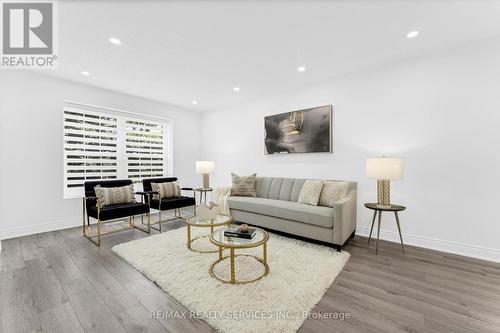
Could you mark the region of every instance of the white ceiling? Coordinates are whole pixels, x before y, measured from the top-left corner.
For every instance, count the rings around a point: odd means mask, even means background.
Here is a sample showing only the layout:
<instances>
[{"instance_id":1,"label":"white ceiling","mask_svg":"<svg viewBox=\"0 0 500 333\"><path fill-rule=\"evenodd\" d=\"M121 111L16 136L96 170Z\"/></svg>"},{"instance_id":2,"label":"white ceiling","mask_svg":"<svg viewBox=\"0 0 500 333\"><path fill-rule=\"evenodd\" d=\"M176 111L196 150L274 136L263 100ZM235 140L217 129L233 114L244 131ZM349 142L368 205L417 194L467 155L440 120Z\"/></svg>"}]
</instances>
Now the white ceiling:
<instances>
[{"instance_id":1,"label":"white ceiling","mask_svg":"<svg viewBox=\"0 0 500 333\"><path fill-rule=\"evenodd\" d=\"M290 89L297 89L336 76L470 42L500 35L500 1L387 1L122 1L58 1L59 68L45 73L97 86L157 100L195 110L210 110ZM111 37L117 37L124 43L120 46L113 45L107 40ZM407 39L406 34L413 30L421 31L417 38ZM308 69L301 74L296 70L301 64ZM90 76L80 75L81 70L90 71ZM239 93L233 92L234 85L242 88ZM198 105L192 105L192 100L198 100Z\"/></svg>"}]
</instances>

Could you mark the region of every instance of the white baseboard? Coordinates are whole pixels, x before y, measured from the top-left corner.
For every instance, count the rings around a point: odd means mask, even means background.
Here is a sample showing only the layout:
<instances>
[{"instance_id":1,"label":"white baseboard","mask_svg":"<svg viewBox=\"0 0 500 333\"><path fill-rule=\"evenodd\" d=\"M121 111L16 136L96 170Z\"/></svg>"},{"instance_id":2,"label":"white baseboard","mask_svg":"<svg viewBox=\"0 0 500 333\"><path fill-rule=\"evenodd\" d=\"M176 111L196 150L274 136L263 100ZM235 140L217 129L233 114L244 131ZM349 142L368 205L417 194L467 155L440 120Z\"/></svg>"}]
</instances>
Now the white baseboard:
<instances>
[{"instance_id":1,"label":"white baseboard","mask_svg":"<svg viewBox=\"0 0 500 333\"><path fill-rule=\"evenodd\" d=\"M82 225L82 221L80 217L75 219L69 219L33 225L12 228L0 229L0 240L15 238L29 235L52 231L65 229L80 226ZM151 212L151 219L159 214L156 212ZM96 220L91 220L93 224ZM0 244L1 247L1 241Z\"/></svg>"},{"instance_id":2,"label":"white baseboard","mask_svg":"<svg viewBox=\"0 0 500 333\"><path fill-rule=\"evenodd\" d=\"M495 262L500 262L500 250L455 242L419 236L407 234L402 233L404 244L406 244L421 247L439 251L461 255ZM380 239L399 243L400 241L398 232L389 231L385 231L381 228L380 233ZM370 232L370 227L358 226L356 230L356 234L368 237ZM376 227L371 235L376 237Z\"/></svg>"},{"instance_id":3,"label":"white baseboard","mask_svg":"<svg viewBox=\"0 0 500 333\"><path fill-rule=\"evenodd\" d=\"M45 232L70 228L78 226L81 226L82 222L81 217L76 219L71 219L63 220L52 222L26 226L17 227L5 229L0 229L0 240L14 238L34 234Z\"/></svg>"}]
</instances>

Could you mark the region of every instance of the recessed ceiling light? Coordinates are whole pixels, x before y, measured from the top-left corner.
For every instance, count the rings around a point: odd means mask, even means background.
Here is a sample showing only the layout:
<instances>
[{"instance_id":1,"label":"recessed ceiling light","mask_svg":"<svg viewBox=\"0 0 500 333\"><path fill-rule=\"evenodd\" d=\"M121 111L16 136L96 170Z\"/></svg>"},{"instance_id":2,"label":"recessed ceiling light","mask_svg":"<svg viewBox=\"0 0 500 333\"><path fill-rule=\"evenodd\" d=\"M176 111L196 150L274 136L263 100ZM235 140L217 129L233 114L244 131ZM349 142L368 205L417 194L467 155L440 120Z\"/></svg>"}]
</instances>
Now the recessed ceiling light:
<instances>
[{"instance_id":1,"label":"recessed ceiling light","mask_svg":"<svg viewBox=\"0 0 500 333\"><path fill-rule=\"evenodd\" d=\"M193 99L192 104L197 105L198 103L195 99L194 101Z\"/></svg>"},{"instance_id":2,"label":"recessed ceiling light","mask_svg":"<svg viewBox=\"0 0 500 333\"><path fill-rule=\"evenodd\" d=\"M109 42L115 45L121 45L121 41L117 38L111 37L113 38L109 38Z\"/></svg>"},{"instance_id":3,"label":"recessed ceiling light","mask_svg":"<svg viewBox=\"0 0 500 333\"><path fill-rule=\"evenodd\" d=\"M418 36L419 32L420 31L415 31L417 30L413 31L412 31L407 34L407 38L413 38Z\"/></svg>"},{"instance_id":4,"label":"recessed ceiling light","mask_svg":"<svg viewBox=\"0 0 500 333\"><path fill-rule=\"evenodd\" d=\"M240 90L240 88L238 87L233 87L233 91L235 92L239 92Z\"/></svg>"},{"instance_id":5,"label":"recessed ceiling light","mask_svg":"<svg viewBox=\"0 0 500 333\"><path fill-rule=\"evenodd\" d=\"M81 74L87 76L89 76L91 74L87 71L81 71Z\"/></svg>"},{"instance_id":6,"label":"recessed ceiling light","mask_svg":"<svg viewBox=\"0 0 500 333\"><path fill-rule=\"evenodd\" d=\"M297 69L298 72L302 72L306 71L306 67L304 66L301 66L297 67Z\"/></svg>"}]
</instances>

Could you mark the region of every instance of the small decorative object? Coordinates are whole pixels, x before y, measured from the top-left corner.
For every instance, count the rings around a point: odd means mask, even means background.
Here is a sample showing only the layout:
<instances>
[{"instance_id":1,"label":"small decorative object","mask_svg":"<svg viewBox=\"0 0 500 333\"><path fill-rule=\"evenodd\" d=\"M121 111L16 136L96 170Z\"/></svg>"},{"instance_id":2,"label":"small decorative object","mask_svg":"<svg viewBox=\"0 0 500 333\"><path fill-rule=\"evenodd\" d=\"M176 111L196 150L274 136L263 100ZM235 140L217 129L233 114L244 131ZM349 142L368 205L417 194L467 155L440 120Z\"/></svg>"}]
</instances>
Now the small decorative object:
<instances>
[{"instance_id":1,"label":"small decorative object","mask_svg":"<svg viewBox=\"0 0 500 333\"><path fill-rule=\"evenodd\" d=\"M401 180L403 176L403 160L400 158L376 157L378 158L368 158L366 161L366 177L370 179L377 179L378 191L378 206L387 208L391 206L390 201L390 180Z\"/></svg>"},{"instance_id":2,"label":"small decorative object","mask_svg":"<svg viewBox=\"0 0 500 333\"><path fill-rule=\"evenodd\" d=\"M215 163L212 161L196 161L196 174L202 174L203 176L203 188L206 189L210 188L209 185L209 174L214 172L215 168Z\"/></svg>"},{"instance_id":3,"label":"small decorative object","mask_svg":"<svg viewBox=\"0 0 500 333\"><path fill-rule=\"evenodd\" d=\"M332 152L332 132L331 134L332 109L331 105L312 108L284 113L265 117L265 149L266 154L288 153L303 153L326 152Z\"/></svg>"},{"instance_id":4,"label":"small decorative object","mask_svg":"<svg viewBox=\"0 0 500 333\"><path fill-rule=\"evenodd\" d=\"M196 211L196 215L202 218L207 219L214 219L219 213L219 206L214 203L215 202L210 202L209 205L203 203L197 206Z\"/></svg>"},{"instance_id":5,"label":"small decorative object","mask_svg":"<svg viewBox=\"0 0 500 333\"><path fill-rule=\"evenodd\" d=\"M224 230L224 236L229 237L241 238L246 239L251 239L255 236L256 232L256 228L248 228L248 224L247 226L247 230L244 232L242 231L241 226L231 226Z\"/></svg>"},{"instance_id":6,"label":"small decorative object","mask_svg":"<svg viewBox=\"0 0 500 333\"><path fill-rule=\"evenodd\" d=\"M241 224L240 227L240 231L243 233L248 233L248 231L249 229L247 224Z\"/></svg>"}]
</instances>

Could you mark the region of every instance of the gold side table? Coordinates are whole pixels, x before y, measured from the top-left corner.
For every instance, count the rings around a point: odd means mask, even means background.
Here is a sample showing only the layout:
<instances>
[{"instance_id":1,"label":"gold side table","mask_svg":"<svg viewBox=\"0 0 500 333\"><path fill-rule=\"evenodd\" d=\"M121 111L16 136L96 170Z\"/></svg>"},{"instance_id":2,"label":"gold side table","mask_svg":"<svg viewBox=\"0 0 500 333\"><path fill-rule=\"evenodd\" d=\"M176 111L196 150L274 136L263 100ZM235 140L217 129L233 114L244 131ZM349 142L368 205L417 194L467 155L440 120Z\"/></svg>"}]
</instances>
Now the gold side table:
<instances>
[{"instance_id":1,"label":"gold side table","mask_svg":"<svg viewBox=\"0 0 500 333\"><path fill-rule=\"evenodd\" d=\"M196 216L191 217L186 220L187 228L187 245L188 249L194 252L203 253L215 253L219 251L218 249L210 250L198 250L193 248L192 245L193 242L198 239L208 237L214 232L215 227L223 226L227 226L231 224L232 218L228 215L224 215L220 214L213 218L203 218ZM210 234L199 236L191 239L191 227L210 228Z\"/></svg>"},{"instance_id":2,"label":"gold side table","mask_svg":"<svg viewBox=\"0 0 500 333\"><path fill-rule=\"evenodd\" d=\"M269 268L267 260L267 243L269 239L269 234L264 230L256 228L256 235L251 239L246 239L234 237L228 237L224 236L224 229L220 229L213 232L210 237L210 241L219 248L219 259L212 264L209 270L209 275L223 283L234 284L248 284L259 280L268 275L269 271ZM254 279L245 281L238 281L236 277L235 268L235 258L239 256L245 256L253 258L259 262L264 266L264 273L260 276ZM226 280L219 277L214 273L214 267L218 264L226 259L230 259L230 272L231 276L230 280ZM262 258L247 254L235 254L235 249L245 249L258 247L259 246L263 246L263 254ZM223 249L230 249L230 256L223 256Z\"/></svg>"},{"instance_id":3,"label":"gold side table","mask_svg":"<svg viewBox=\"0 0 500 333\"><path fill-rule=\"evenodd\" d=\"M404 255L404 246L402 236L399 219L398 212L403 211L407 208L404 206L396 205L384 206L380 206L376 203L365 203L365 207L374 211L370 233L368 240L368 244L370 242L375 220L378 213L378 222L377 237L376 250L376 254L378 254L378 249L380 229L382 213L383 211L394 212L398 229L401 242L402 252Z\"/></svg>"},{"instance_id":4,"label":"gold side table","mask_svg":"<svg viewBox=\"0 0 500 333\"><path fill-rule=\"evenodd\" d=\"M199 201L200 205L202 203L207 203L207 193L210 192L210 193L213 192L213 188L197 188L193 190L196 192L194 193L198 192L200 193L200 197ZM195 195L195 200L196 198L196 193Z\"/></svg>"}]
</instances>

